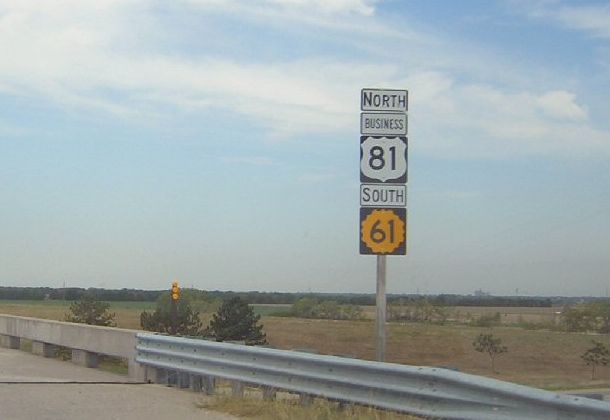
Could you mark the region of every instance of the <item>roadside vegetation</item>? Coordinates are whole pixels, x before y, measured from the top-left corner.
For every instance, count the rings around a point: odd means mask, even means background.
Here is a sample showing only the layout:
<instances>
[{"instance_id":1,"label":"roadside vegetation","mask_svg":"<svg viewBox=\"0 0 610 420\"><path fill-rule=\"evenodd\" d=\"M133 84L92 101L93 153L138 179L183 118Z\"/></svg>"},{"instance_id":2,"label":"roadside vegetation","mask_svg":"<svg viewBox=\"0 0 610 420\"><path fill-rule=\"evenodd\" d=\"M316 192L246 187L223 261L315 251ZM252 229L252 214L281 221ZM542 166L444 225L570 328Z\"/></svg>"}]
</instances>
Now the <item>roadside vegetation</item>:
<instances>
[{"instance_id":1,"label":"roadside vegetation","mask_svg":"<svg viewBox=\"0 0 610 420\"><path fill-rule=\"evenodd\" d=\"M561 313L562 323L568 332L597 332L602 334L606 334L610 333L610 299L571 306L566 306Z\"/></svg>"},{"instance_id":2,"label":"roadside vegetation","mask_svg":"<svg viewBox=\"0 0 610 420\"><path fill-rule=\"evenodd\" d=\"M176 309L175 320L172 319L171 309L172 305L170 293L166 293L157 299L155 310L152 312L143 311L140 315L140 327L145 330L167 334L171 334L175 324L175 330L176 334L184 336L198 336L202 334L203 324L200 318L199 311L193 309L191 302L193 298L185 293L176 303Z\"/></svg>"},{"instance_id":3,"label":"roadside vegetation","mask_svg":"<svg viewBox=\"0 0 610 420\"><path fill-rule=\"evenodd\" d=\"M496 377L505 380L552 389L563 389L610 385L610 368L602 363L595 365L595 376L591 379L593 367L582 356L591 346L591 337L610 347L610 335L599 333L606 323L604 316L594 317L586 304L576 304L567 308L533 307L456 307L440 305L437 300L397 299L389 303L388 343L387 361L411 365L440 366L458 369L463 372ZM336 304L324 304L324 300L299 300L297 305L277 304L249 305L255 315L264 314L254 325L264 325L264 334L271 348L296 349L374 360L374 306L357 306L356 316L297 317L301 310L312 310L327 314L336 314ZM55 300L27 301L0 301L0 313L60 320L64 320L72 302ZM120 328L141 329L141 312L155 313L157 302L106 302L116 324ZM474 349L473 342L481 334L491 334L510 350L495 361L495 368L499 373L490 372L490 360ZM205 292L196 291L195 297L190 300L191 310L198 312L202 327L208 326L223 302ZM586 317L586 321L573 322L575 312ZM290 316L273 316L279 311L290 312ZM574 325L588 326L574 331ZM596 309L604 307L599 300ZM190 292L186 288L183 297Z\"/></svg>"},{"instance_id":4,"label":"roadside vegetation","mask_svg":"<svg viewBox=\"0 0 610 420\"><path fill-rule=\"evenodd\" d=\"M502 339L497 337L490 333L482 333L472 342L475 351L482 353L486 353L489 357L490 361L490 368L493 373L500 373L496 370L495 363L496 359L499 355L508 351L508 348L502 344Z\"/></svg>"},{"instance_id":5,"label":"roadside vegetation","mask_svg":"<svg viewBox=\"0 0 610 420\"><path fill-rule=\"evenodd\" d=\"M350 405L342 405L322 399L315 399L310 405L304 406L300 404L297 396L286 393L278 393L278 399L271 401L265 401L260 398L260 392L246 393L245 398L235 398L228 395L226 389L219 388L217 395L202 397L197 406L203 408L227 413L241 418L259 420L275 419L280 420L381 420L415 420L421 418L414 416L380 410L374 408Z\"/></svg>"},{"instance_id":6,"label":"roadside vegetation","mask_svg":"<svg viewBox=\"0 0 610 420\"><path fill-rule=\"evenodd\" d=\"M592 368L591 379L595 379L596 368L599 366L606 366L610 361L610 352L608 348L604 343L594 340L592 340L593 346L585 351L581 356L585 363Z\"/></svg>"},{"instance_id":7,"label":"roadside vegetation","mask_svg":"<svg viewBox=\"0 0 610 420\"><path fill-rule=\"evenodd\" d=\"M242 341L247 345L262 345L267 344L266 335L263 331L263 325L259 324L260 319L260 315L255 315L253 309L244 301L239 297L234 297L224 301L212 318L209 325L203 332L203 336L215 339L217 341Z\"/></svg>"},{"instance_id":8,"label":"roadside vegetation","mask_svg":"<svg viewBox=\"0 0 610 420\"><path fill-rule=\"evenodd\" d=\"M80 300L70 303L69 311L65 316L65 321L76 323L83 323L91 325L106 326L116 326L114 319L117 314L109 312L110 303L109 303L96 300L92 295L83 295Z\"/></svg>"},{"instance_id":9,"label":"roadside vegetation","mask_svg":"<svg viewBox=\"0 0 610 420\"><path fill-rule=\"evenodd\" d=\"M302 318L315 319L348 320L360 320L364 319L364 315L361 306L350 304L341 304L333 300L322 300L308 297L304 297L295 302L288 310L275 313L276 316L289 316Z\"/></svg>"}]
</instances>

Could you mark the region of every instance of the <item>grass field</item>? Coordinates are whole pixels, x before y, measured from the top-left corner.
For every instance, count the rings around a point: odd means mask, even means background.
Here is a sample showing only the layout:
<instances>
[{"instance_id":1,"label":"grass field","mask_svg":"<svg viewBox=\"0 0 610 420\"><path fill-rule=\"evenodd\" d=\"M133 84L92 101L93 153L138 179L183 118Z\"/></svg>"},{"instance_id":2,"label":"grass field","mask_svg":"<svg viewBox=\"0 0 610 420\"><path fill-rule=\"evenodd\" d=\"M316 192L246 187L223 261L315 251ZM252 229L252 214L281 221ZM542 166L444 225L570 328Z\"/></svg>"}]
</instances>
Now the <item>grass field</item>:
<instances>
[{"instance_id":1,"label":"grass field","mask_svg":"<svg viewBox=\"0 0 610 420\"><path fill-rule=\"evenodd\" d=\"M509 326L494 327L492 331L495 336L501 337L509 352L498 357L496 366L499 373L491 373L487 356L473 350L472 341L478 334L490 330L461 324L437 325L414 323L391 323L388 327L387 361L415 365L454 367L463 372L495 377L501 379L551 389L562 389L610 386L610 369L606 367L598 368L597 379L591 380L589 368L582 362L580 355L591 346L591 339L599 340L610 346L610 336L542 330L531 330ZM374 324L371 320L355 321L332 321L263 316L262 320L271 346L283 349L300 349L372 360L375 356ZM53 301L0 301L0 313L59 320L63 320L71 302ZM155 308L153 303L130 302L111 302L111 311L115 312L118 326L123 328L138 329L141 310ZM547 315L553 308L520 308L509 308L514 317L529 315ZM273 305L260 305L255 309L259 313L272 313L277 307ZM483 308L489 313L502 312L503 308ZM209 320L210 314L203 316L204 324ZM473 310L482 308L467 308Z\"/></svg>"}]
</instances>

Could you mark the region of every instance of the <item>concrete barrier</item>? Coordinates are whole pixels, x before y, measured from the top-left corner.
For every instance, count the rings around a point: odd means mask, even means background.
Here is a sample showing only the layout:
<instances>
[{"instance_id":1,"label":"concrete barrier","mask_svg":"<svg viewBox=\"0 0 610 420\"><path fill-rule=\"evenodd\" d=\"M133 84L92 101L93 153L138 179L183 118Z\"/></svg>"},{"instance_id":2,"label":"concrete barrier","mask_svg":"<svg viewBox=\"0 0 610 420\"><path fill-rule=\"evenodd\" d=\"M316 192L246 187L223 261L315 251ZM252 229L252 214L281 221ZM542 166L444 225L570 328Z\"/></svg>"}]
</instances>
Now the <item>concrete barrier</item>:
<instances>
[{"instance_id":1,"label":"concrete barrier","mask_svg":"<svg viewBox=\"0 0 610 420\"><path fill-rule=\"evenodd\" d=\"M0 315L0 336L2 336L1 344L7 347L19 348L19 340L24 339L31 340L33 352L48 357L53 351L55 346L60 346L72 349L75 363L93 367L97 365L97 354L120 357L128 360L128 374L131 380L146 381L146 369L135 361L136 353L136 333L142 331L88 325L8 315Z\"/></svg>"}]
</instances>

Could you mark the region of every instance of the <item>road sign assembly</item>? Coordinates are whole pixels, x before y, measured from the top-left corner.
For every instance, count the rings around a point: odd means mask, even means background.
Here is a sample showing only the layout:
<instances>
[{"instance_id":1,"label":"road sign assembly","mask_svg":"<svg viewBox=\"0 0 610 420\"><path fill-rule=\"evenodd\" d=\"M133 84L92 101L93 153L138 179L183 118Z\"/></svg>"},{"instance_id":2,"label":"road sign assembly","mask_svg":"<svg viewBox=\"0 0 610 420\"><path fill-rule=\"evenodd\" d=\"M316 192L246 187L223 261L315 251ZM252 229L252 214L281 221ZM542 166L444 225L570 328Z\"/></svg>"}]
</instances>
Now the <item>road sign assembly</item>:
<instances>
[{"instance_id":1,"label":"road sign assembly","mask_svg":"<svg viewBox=\"0 0 610 420\"><path fill-rule=\"evenodd\" d=\"M360 185L359 249L360 255L377 255L376 296L376 355L378 361L384 361L386 349L386 255L406 255L407 227L406 209L407 201L408 143L407 130L408 90L363 88L361 92L360 139Z\"/></svg>"},{"instance_id":2,"label":"road sign assembly","mask_svg":"<svg viewBox=\"0 0 610 420\"><path fill-rule=\"evenodd\" d=\"M360 255L406 255L407 225L406 214L408 170L408 146L407 127L408 91L404 90L366 88L361 90L360 147L360 236Z\"/></svg>"}]
</instances>

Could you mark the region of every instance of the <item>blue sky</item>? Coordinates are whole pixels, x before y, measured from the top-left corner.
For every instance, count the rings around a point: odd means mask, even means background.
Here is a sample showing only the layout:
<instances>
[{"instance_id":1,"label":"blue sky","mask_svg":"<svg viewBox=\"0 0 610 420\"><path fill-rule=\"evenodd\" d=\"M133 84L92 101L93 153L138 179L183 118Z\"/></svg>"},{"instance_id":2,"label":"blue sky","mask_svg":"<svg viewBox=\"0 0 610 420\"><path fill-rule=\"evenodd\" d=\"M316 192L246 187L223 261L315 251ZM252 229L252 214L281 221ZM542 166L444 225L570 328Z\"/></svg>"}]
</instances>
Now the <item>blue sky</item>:
<instances>
[{"instance_id":1,"label":"blue sky","mask_svg":"<svg viewBox=\"0 0 610 420\"><path fill-rule=\"evenodd\" d=\"M359 163L359 94L362 87L409 89L408 256L388 258L388 292L470 293L479 288L495 294L606 295L610 284L610 4L599 1L548 1L190 0L165 1L145 0L47 1L2 0L0 12L0 284L10 286L53 286L166 288L175 277L186 286L223 290L375 292L375 257L358 255Z\"/></svg>"}]
</instances>

